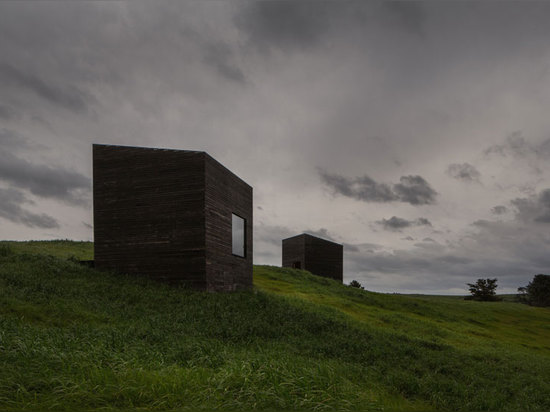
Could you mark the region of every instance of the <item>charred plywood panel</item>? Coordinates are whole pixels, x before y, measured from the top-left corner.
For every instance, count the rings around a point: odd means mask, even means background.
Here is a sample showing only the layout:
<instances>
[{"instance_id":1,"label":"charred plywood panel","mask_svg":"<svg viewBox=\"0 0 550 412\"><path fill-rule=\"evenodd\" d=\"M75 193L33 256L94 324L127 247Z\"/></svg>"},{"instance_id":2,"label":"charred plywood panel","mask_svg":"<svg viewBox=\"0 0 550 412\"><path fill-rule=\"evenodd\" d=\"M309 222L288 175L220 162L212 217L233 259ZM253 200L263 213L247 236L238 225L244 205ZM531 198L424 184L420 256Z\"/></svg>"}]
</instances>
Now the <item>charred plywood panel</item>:
<instances>
[{"instance_id":1,"label":"charred plywood panel","mask_svg":"<svg viewBox=\"0 0 550 412\"><path fill-rule=\"evenodd\" d=\"M331 278L343 282L343 245L339 244L307 234L303 234L282 240L283 256L283 267L292 267L307 270L314 274L325 277Z\"/></svg>"},{"instance_id":2,"label":"charred plywood panel","mask_svg":"<svg viewBox=\"0 0 550 412\"><path fill-rule=\"evenodd\" d=\"M207 242L208 228L220 223L215 214L244 207L230 205L232 195L219 195L214 192L220 187L207 182L207 161L216 162L204 152L103 145L93 145L95 266L99 268L125 273L146 275L158 280L176 284L184 283L196 289L209 290L233 290L241 287L217 287L219 282L210 280L207 274L207 254L210 262L223 260L227 242L231 243L231 228ZM221 165L228 177L219 172L213 179L228 180L239 179ZM244 279L249 275L225 270L227 279ZM218 207L207 206L207 197L218 199ZM229 191L239 185L235 183L224 190ZM240 265L233 265L231 270L241 270ZM252 209L252 198L250 194L250 213ZM223 280L224 285L232 280ZM252 234L248 238L252 243Z\"/></svg>"}]
</instances>

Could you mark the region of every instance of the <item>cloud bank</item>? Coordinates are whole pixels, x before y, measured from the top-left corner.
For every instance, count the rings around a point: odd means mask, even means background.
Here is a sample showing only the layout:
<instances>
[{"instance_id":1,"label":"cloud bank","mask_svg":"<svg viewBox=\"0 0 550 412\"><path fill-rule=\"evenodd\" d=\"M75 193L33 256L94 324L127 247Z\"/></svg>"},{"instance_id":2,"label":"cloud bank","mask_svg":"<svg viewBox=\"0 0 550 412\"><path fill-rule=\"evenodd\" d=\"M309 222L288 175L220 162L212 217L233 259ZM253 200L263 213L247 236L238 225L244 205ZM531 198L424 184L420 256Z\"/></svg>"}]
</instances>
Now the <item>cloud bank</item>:
<instances>
[{"instance_id":1,"label":"cloud bank","mask_svg":"<svg viewBox=\"0 0 550 412\"><path fill-rule=\"evenodd\" d=\"M399 202L408 203L412 205L424 205L436 203L436 199L437 193L423 177L410 175L401 177L399 183L395 184L378 183L366 175L361 177L349 178L335 174L331 174L323 170L319 170L319 174L323 183L334 191L332 193L366 202L378 202L382 203L391 202Z\"/></svg>"},{"instance_id":2,"label":"cloud bank","mask_svg":"<svg viewBox=\"0 0 550 412\"><path fill-rule=\"evenodd\" d=\"M415 220L408 220L394 216L388 219L383 219L380 221L375 222L384 228L384 229L392 231L399 230L406 228L417 226L432 226L431 222L425 218L419 218Z\"/></svg>"}]
</instances>

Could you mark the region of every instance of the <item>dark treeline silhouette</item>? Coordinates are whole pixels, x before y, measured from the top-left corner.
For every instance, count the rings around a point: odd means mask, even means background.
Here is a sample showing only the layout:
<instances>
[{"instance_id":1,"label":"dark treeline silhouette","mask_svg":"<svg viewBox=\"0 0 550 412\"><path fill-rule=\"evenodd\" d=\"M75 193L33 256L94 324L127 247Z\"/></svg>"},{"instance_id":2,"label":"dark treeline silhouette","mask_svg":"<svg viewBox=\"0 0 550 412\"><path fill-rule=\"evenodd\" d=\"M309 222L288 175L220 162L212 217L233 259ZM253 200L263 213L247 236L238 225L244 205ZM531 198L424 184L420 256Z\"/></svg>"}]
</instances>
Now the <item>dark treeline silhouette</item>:
<instances>
[{"instance_id":1,"label":"dark treeline silhouette","mask_svg":"<svg viewBox=\"0 0 550 412\"><path fill-rule=\"evenodd\" d=\"M518 288L518 297L520 301L535 306L540 306L545 307L550 306L550 275L539 274L534 276L533 280L526 286Z\"/></svg>"},{"instance_id":2,"label":"dark treeline silhouette","mask_svg":"<svg viewBox=\"0 0 550 412\"><path fill-rule=\"evenodd\" d=\"M497 280L496 278L490 279L491 278L484 279L480 278L474 283L467 283L471 296L464 298L468 300L489 301L497 301L502 299L496 296Z\"/></svg>"}]
</instances>

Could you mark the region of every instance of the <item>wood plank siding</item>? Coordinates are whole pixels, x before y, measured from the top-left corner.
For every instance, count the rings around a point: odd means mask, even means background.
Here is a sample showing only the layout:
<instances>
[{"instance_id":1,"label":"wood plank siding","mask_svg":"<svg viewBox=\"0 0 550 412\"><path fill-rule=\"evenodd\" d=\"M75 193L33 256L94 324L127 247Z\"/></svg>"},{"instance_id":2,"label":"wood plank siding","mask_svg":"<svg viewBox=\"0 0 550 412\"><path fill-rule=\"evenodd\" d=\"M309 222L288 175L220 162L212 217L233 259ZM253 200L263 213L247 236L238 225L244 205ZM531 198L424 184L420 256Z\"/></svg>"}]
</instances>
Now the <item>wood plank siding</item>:
<instances>
[{"instance_id":1,"label":"wood plank siding","mask_svg":"<svg viewBox=\"0 0 550 412\"><path fill-rule=\"evenodd\" d=\"M305 269L305 240L303 235L299 235L286 239L282 240L282 266L287 267L301 269Z\"/></svg>"},{"instance_id":2,"label":"wood plank siding","mask_svg":"<svg viewBox=\"0 0 550 412\"><path fill-rule=\"evenodd\" d=\"M209 290L221 290L228 291L252 288L252 258L253 254L252 243L252 227L253 209L252 188L207 154L205 158L206 174L206 208L206 277ZM239 216L245 220L245 256L241 257L232 254L232 213Z\"/></svg>"},{"instance_id":3,"label":"wood plank siding","mask_svg":"<svg viewBox=\"0 0 550 412\"><path fill-rule=\"evenodd\" d=\"M330 278L343 282L343 245L339 244L307 234L303 234L282 240L282 267L296 267L307 270L316 275Z\"/></svg>"},{"instance_id":4,"label":"wood plank siding","mask_svg":"<svg viewBox=\"0 0 550 412\"><path fill-rule=\"evenodd\" d=\"M238 210L244 213L252 230L252 188L226 169L204 152L103 145L93 145L94 243L95 267L124 273L146 275L158 280L174 284L184 284L200 290L230 290L252 287L252 252L245 259L250 267L249 274L241 260L237 265L231 258L231 227L219 223L228 219L231 223L231 211ZM217 273L225 274L223 281L211 278L208 267L219 260ZM223 229L217 229L217 237L211 237L211 228L221 224ZM223 196L214 192L221 188L216 180L224 181ZM221 171L213 174L211 163L216 163ZM238 279L238 286L227 286L231 279ZM242 195L226 194L233 191L246 192ZM225 247L229 241L229 258ZM252 243L251 230L247 240Z\"/></svg>"}]
</instances>

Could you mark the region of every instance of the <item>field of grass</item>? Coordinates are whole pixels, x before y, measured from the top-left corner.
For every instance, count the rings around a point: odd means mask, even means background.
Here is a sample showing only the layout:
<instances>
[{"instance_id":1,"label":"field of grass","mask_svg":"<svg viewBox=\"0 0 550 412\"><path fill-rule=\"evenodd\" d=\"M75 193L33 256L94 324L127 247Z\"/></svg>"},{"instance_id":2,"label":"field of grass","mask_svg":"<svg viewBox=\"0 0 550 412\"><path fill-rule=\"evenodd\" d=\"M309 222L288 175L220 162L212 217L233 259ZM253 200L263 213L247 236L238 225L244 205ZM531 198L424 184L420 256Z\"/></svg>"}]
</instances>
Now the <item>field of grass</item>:
<instances>
[{"instance_id":1,"label":"field of grass","mask_svg":"<svg viewBox=\"0 0 550 412\"><path fill-rule=\"evenodd\" d=\"M550 310L506 302L473 302L451 297L389 295L358 290L300 271L263 266L254 267L254 291L228 294L203 293L161 285L148 280L100 272L75 264L75 259L91 259L94 245L86 242L55 241L49 242L0 242L0 410L265 410L418 411L422 410L495 411L550 410Z\"/></svg>"}]
</instances>

